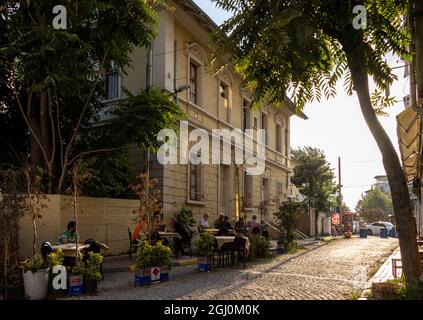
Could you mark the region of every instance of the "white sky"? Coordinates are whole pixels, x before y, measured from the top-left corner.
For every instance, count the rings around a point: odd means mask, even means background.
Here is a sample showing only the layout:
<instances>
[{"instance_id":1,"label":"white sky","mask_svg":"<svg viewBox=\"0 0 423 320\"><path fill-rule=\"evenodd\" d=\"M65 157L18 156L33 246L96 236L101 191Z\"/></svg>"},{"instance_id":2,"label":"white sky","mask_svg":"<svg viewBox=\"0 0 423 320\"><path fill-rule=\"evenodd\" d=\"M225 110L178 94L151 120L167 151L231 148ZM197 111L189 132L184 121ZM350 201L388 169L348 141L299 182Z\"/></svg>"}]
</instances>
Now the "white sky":
<instances>
[{"instance_id":1,"label":"white sky","mask_svg":"<svg viewBox=\"0 0 423 320\"><path fill-rule=\"evenodd\" d=\"M385 174L379 150L362 116L357 96L348 96L345 92L341 81L338 86L338 94L336 98L308 104L304 110L309 119L305 121L294 116L291 121L291 147L306 146L318 147L324 151L328 160L338 176L338 156L341 157L342 192L345 201L352 210L364 191L368 190L374 182L374 176ZM398 141L396 133L396 115L404 110L403 97L409 93L408 80L403 78L404 69L395 70L398 79L391 88L391 96L395 96L399 102L387 110L389 117L380 117L381 122L398 151ZM216 8L210 0L194 0L218 25L229 17L228 13ZM402 63L393 58L389 60L391 66L397 66Z\"/></svg>"}]
</instances>

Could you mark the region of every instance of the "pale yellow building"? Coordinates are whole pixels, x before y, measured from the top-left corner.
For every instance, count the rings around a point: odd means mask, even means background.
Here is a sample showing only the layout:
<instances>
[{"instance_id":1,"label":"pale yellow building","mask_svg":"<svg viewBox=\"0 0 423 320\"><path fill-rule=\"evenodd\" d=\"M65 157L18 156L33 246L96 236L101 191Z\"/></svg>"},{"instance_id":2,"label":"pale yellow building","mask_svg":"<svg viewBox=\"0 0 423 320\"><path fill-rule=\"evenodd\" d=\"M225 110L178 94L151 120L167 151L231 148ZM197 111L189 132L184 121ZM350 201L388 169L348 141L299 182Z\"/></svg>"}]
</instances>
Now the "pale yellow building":
<instances>
[{"instance_id":1,"label":"pale yellow building","mask_svg":"<svg viewBox=\"0 0 423 320\"><path fill-rule=\"evenodd\" d=\"M292 171L289 167L290 129L290 118L293 114L294 106L290 102L278 109L273 106L265 105L259 110L250 109L249 91L242 89L240 76L228 70L218 74L207 68L211 54L208 44L210 31L218 26L191 0L175 0L167 2L174 9L170 11L162 11L158 37L152 47L152 83L171 93L181 90L176 96L178 103L187 115L190 129L203 127L210 135L212 129L257 129L262 128L266 129L266 170L262 176L247 176L243 165L211 165L160 165L151 155L150 168L151 177L158 178L162 196L165 221L169 220L183 207L190 207L198 220L202 213L208 212L212 223L221 211L235 222L239 216L247 215L248 219L255 213L260 218L259 204L264 200L274 200L281 201L290 196L291 188L289 177ZM133 54L133 68L126 70L127 75L120 76L117 69L107 77L109 99L111 103L122 98L122 86L135 93L147 85L147 73L148 51L144 48L137 48ZM144 171L145 155L134 146L129 151L131 170L136 174ZM271 201L264 215L264 220L271 221L276 208L276 202ZM306 118L302 113L301 117Z\"/></svg>"}]
</instances>

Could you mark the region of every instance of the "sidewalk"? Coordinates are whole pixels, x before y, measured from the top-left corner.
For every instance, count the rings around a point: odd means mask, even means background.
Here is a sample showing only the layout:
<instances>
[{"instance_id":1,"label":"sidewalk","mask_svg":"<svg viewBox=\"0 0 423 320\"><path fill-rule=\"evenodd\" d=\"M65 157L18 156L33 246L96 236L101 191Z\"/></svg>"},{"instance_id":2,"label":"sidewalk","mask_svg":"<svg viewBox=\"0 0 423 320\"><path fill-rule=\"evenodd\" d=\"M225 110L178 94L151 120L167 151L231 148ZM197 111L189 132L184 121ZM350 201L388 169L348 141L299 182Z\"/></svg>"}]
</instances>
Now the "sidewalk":
<instances>
[{"instance_id":1,"label":"sidewalk","mask_svg":"<svg viewBox=\"0 0 423 320\"><path fill-rule=\"evenodd\" d=\"M393 275L392 268L392 258L398 255L400 251L398 247L386 260L371 279L369 281L371 284L371 288L363 291L361 296L358 300L366 300L372 292L372 290L377 290L381 289L385 286L387 281L395 279ZM397 278L401 278L402 273L402 269L397 269Z\"/></svg>"}]
</instances>

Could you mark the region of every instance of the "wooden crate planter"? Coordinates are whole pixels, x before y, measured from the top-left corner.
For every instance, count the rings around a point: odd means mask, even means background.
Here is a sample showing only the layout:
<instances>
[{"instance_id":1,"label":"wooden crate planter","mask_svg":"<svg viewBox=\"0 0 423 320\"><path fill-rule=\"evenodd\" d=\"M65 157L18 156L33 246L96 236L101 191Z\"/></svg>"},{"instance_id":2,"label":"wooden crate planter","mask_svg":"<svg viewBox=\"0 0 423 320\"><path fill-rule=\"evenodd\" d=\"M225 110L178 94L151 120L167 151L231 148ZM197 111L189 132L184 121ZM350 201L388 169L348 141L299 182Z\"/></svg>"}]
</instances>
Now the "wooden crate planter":
<instances>
[{"instance_id":1,"label":"wooden crate planter","mask_svg":"<svg viewBox=\"0 0 423 320\"><path fill-rule=\"evenodd\" d=\"M199 257L198 262L198 270L201 271L209 271L211 269L211 265L210 258L206 257Z\"/></svg>"},{"instance_id":2,"label":"wooden crate planter","mask_svg":"<svg viewBox=\"0 0 423 320\"><path fill-rule=\"evenodd\" d=\"M68 281L68 294L69 296L73 296L82 295L84 292L84 284L83 275L81 274L69 274Z\"/></svg>"},{"instance_id":3,"label":"wooden crate planter","mask_svg":"<svg viewBox=\"0 0 423 320\"><path fill-rule=\"evenodd\" d=\"M167 266L162 266L160 267L154 267L145 269L141 269L137 268L135 272L135 286L141 286L165 282L169 281L169 276L170 268Z\"/></svg>"}]
</instances>

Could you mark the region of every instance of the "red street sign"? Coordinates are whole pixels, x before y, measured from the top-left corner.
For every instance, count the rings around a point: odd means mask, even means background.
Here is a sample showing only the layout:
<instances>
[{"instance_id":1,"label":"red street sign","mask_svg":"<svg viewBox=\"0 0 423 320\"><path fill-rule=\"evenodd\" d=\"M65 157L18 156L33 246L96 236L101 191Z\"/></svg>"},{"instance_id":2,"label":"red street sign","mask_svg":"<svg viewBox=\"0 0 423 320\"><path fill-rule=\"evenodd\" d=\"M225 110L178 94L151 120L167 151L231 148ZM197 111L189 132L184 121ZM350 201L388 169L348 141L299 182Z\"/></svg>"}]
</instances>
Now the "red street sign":
<instances>
[{"instance_id":1,"label":"red street sign","mask_svg":"<svg viewBox=\"0 0 423 320\"><path fill-rule=\"evenodd\" d=\"M339 213L332 213L331 216L331 220L333 225L339 225L340 223L340 217Z\"/></svg>"}]
</instances>

